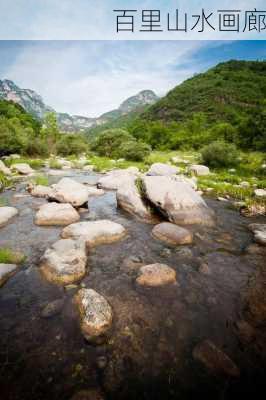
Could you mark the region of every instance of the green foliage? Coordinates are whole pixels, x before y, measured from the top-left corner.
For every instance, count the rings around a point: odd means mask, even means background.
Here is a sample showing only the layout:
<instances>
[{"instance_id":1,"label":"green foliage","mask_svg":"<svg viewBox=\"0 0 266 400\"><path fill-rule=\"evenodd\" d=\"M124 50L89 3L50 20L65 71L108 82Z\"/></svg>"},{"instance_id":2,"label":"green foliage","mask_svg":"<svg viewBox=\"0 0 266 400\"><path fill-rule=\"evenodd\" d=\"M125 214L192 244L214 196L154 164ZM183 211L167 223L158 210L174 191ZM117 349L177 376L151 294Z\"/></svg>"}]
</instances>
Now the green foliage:
<instances>
[{"instance_id":1,"label":"green foliage","mask_svg":"<svg viewBox=\"0 0 266 400\"><path fill-rule=\"evenodd\" d=\"M57 153L62 155L63 156L76 155L80 155L80 154L88 151L88 143L84 135L80 134L63 134L65 135L61 135L61 137L58 142L56 147L57 149Z\"/></svg>"},{"instance_id":2,"label":"green foliage","mask_svg":"<svg viewBox=\"0 0 266 400\"><path fill-rule=\"evenodd\" d=\"M209 166L214 168L229 167L237 165L239 162L238 157L239 159L239 153L235 145L228 143L220 141L216 141L206 146L201 150L201 154L203 163Z\"/></svg>"},{"instance_id":3,"label":"green foliage","mask_svg":"<svg viewBox=\"0 0 266 400\"><path fill-rule=\"evenodd\" d=\"M0 248L0 263L9 264L20 264L24 262L26 258L24 255L18 252L15 252L8 248Z\"/></svg>"},{"instance_id":4,"label":"green foliage","mask_svg":"<svg viewBox=\"0 0 266 400\"><path fill-rule=\"evenodd\" d=\"M49 181L47 176L43 175L36 175L38 176L34 177L33 182L34 184L39 185L45 186L49 186Z\"/></svg>"},{"instance_id":5,"label":"green foliage","mask_svg":"<svg viewBox=\"0 0 266 400\"><path fill-rule=\"evenodd\" d=\"M32 159L24 157L23 158L15 159L7 159L5 160L5 164L10 167L13 164L25 163L30 165L31 168L36 169L41 169L44 165L44 161L41 159Z\"/></svg>"},{"instance_id":6,"label":"green foliage","mask_svg":"<svg viewBox=\"0 0 266 400\"><path fill-rule=\"evenodd\" d=\"M55 154L56 154L57 150L57 141L59 140L60 134L57 123L56 113L47 113L44 119L44 122L41 131L41 136L43 141L45 142L50 153Z\"/></svg>"},{"instance_id":7,"label":"green foliage","mask_svg":"<svg viewBox=\"0 0 266 400\"><path fill-rule=\"evenodd\" d=\"M142 161L148 156L151 151L151 149L149 145L143 142L133 140L125 142L121 145L120 150L122 156L127 160L138 161Z\"/></svg>"},{"instance_id":8,"label":"green foliage","mask_svg":"<svg viewBox=\"0 0 266 400\"><path fill-rule=\"evenodd\" d=\"M62 169L62 165L58 162L59 161L55 159L51 159L49 162L49 167L53 169Z\"/></svg>"},{"instance_id":9,"label":"green foliage","mask_svg":"<svg viewBox=\"0 0 266 400\"><path fill-rule=\"evenodd\" d=\"M96 152L98 155L103 156L114 158L121 158L121 150L120 148L123 143L132 140L132 136L125 130L121 129L110 129L103 132L97 136L91 144L91 150Z\"/></svg>"},{"instance_id":10,"label":"green foliage","mask_svg":"<svg viewBox=\"0 0 266 400\"><path fill-rule=\"evenodd\" d=\"M9 182L8 178L0 171L0 193L7 185L8 187Z\"/></svg>"}]
</instances>

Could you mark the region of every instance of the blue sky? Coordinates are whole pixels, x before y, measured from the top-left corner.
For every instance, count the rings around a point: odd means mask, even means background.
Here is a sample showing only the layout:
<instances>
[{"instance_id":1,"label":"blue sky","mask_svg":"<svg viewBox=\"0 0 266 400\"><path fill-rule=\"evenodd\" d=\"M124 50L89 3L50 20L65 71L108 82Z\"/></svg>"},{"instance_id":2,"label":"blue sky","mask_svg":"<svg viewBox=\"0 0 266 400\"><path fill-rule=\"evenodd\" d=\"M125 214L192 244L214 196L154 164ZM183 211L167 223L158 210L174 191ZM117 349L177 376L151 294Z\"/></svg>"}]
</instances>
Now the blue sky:
<instances>
[{"instance_id":1,"label":"blue sky","mask_svg":"<svg viewBox=\"0 0 266 400\"><path fill-rule=\"evenodd\" d=\"M0 80L5 78L13 80L20 87L34 89L44 98L45 102L60 112L90 116L97 116L116 107L128 97L144 89L153 89L158 95L163 95L172 88L194 74L204 71L220 62L232 59L258 60L266 59L266 41L111 41L0 41Z\"/></svg>"}]
</instances>

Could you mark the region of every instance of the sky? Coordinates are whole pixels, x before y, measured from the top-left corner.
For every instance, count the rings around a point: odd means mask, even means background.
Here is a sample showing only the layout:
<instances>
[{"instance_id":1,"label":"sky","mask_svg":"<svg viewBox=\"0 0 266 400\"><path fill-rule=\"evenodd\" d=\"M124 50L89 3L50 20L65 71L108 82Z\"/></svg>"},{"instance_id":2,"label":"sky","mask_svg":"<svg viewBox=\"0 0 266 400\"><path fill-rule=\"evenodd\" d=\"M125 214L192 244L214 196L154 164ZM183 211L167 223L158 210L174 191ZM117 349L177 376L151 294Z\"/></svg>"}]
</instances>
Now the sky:
<instances>
[{"instance_id":1,"label":"sky","mask_svg":"<svg viewBox=\"0 0 266 400\"><path fill-rule=\"evenodd\" d=\"M231 42L223 41L0 41L0 79L11 79L20 87L34 90L43 97L46 104L52 107L58 112L66 112L70 114L96 117L119 106L122 101L144 89L150 89L160 96L164 95L171 89L193 75L206 70L220 62L232 59L259 60L266 60L266 41L235 41Z\"/></svg>"}]
</instances>

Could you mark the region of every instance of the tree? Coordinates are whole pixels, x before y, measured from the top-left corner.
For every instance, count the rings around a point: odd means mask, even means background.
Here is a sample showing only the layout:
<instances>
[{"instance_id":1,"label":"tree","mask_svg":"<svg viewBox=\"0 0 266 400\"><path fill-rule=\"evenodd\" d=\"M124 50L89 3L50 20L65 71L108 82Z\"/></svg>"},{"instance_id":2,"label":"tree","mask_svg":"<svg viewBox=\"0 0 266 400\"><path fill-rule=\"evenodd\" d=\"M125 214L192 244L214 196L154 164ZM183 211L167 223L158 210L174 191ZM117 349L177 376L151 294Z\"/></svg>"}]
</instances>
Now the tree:
<instances>
[{"instance_id":1,"label":"tree","mask_svg":"<svg viewBox=\"0 0 266 400\"><path fill-rule=\"evenodd\" d=\"M55 113L47 113L45 116L43 125L41 131L41 135L42 139L46 142L48 149L51 154L56 154L56 144L59 139L60 135L60 130L59 132L56 115Z\"/></svg>"}]
</instances>

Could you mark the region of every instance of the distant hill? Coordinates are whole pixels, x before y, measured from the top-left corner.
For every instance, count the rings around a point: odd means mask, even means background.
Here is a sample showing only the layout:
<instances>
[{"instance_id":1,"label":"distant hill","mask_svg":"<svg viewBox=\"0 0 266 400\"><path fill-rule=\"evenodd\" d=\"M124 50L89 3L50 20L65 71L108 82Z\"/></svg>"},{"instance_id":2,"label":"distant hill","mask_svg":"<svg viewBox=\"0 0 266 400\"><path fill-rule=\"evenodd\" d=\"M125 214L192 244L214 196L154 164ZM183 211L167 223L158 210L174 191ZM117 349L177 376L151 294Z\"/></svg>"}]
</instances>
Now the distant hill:
<instances>
[{"instance_id":1,"label":"distant hill","mask_svg":"<svg viewBox=\"0 0 266 400\"><path fill-rule=\"evenodd\" d=\"M12 101L22 106L30 114L40 120L42 120L47 113L54 112L57 114L57 118L60 129L67 132L84 131L92 127L99 126L138 109L142 110L142 107L148 104L154 104L158 98L152 90L145 90L130 98L124 101L118 109L109 112L102 115L98 118L90 118L82 116L72 115L65 113L59 113L51 107L45 104L41 96L31 89L23 89L17 86L13 81L5 79L6 80L0 80L0 99Z\"/></svg>"},{"instance_id":2,"label":"distant hill","mask_svg":"<svg viewBox=\"0 0 266 400\"><path fill-rule=\"evenodd\" d=\"M199 74L185 81L181 84L177 86L147 110L142 116L144 119L152 121L160 120L164 122L174 122L185 121L191 118L192 114L199 112L204 113L210 123L213 121L237 122L238 118L245 115L260 105L265 101L266 95L266 61L232 61L222 63L204 73Z\"/></svg>"}]
</instances>

